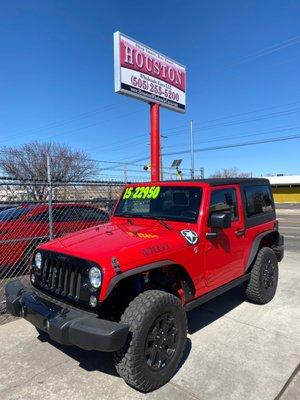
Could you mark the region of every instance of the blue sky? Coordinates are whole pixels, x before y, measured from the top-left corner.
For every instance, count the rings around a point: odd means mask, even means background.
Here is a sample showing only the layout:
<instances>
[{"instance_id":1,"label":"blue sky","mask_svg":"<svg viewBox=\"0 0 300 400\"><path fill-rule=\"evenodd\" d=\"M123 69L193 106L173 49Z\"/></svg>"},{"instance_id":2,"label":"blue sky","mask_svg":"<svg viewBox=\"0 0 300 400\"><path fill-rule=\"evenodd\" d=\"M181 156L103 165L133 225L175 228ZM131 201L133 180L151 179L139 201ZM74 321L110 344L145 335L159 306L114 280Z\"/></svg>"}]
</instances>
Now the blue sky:
<instances>
[{"instance_id":1,"label":"blue sky","mask_svg":"<svg viewBox=\"0 0 300 400\"><path fill-rule=\"evenodd\" d=\"M189 149L189 120L194 120L195 148L199 149L245 142L300 135L300 74L300 2L295 0L192 1L164 0L147 2L127 0L59 0L1 0L0 21L0 145L20 145L31 140L55 140L87 151L91 158L99 160L130 161L149 156L149 105L114 93L113 80L113 32L118 30L156 49L187 66L187 111L185 115L161 109L161 132L168 137L164 141L164 153ZM204 167L206 176L218 169L235 166L244 171L252 171L254 175L271 173L300 174L299 155L300 139L195 153L196 168ZM164 156L164 165L169 166L174 158L183 158L183 168L189 168L189 154Z\"/></svg>"}]
</instances>

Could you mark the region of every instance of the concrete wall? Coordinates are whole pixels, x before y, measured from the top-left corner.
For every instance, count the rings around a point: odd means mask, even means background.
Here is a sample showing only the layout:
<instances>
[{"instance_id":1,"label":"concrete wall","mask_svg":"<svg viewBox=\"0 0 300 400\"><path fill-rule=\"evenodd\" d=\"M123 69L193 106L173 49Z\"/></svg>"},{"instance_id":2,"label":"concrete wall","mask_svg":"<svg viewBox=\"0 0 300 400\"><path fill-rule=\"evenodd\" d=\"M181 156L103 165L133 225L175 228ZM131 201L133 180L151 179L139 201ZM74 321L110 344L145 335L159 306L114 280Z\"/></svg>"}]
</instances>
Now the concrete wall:
<instances>
[{"instance_id":1,"label":"concrete wall","mask_svg":"<svg viewBox=\"0 0 300 400\"><path fill-rule=\"evenodd\" d=\"M274 197L274 201L277 203L300 203L300 186L291 186L293 187L287 186L278 186L276 187L272 186L273 195Z\"/></svg>"}]
</instances>

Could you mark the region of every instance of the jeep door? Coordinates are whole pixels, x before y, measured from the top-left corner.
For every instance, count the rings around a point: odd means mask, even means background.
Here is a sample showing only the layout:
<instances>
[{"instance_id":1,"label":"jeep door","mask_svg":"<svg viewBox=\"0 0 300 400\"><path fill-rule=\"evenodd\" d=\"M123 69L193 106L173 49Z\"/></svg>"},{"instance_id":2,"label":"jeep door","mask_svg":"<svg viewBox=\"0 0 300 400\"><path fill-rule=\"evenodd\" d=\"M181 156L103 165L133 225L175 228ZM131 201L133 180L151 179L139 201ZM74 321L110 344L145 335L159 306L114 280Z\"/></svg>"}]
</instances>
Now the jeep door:
<instances>
[{"instance_id":1,"label":"jeep door","mask_svg":"<svg viewBox=\"0 0 300 400\"><path fill-rule=\"evenodd\" d=\"M218 286L226 283L234 279L242 274L243 263L245 252L245 231L244 216L241 195L239 185L228 185L220 187L212 187L208 213L210 213L217 209L229 209L231 212L231 226L228 228L209 228L209 215L207 221L207 227L204 250L204 273L207 286Z\"/></svg>"}]
</instances>

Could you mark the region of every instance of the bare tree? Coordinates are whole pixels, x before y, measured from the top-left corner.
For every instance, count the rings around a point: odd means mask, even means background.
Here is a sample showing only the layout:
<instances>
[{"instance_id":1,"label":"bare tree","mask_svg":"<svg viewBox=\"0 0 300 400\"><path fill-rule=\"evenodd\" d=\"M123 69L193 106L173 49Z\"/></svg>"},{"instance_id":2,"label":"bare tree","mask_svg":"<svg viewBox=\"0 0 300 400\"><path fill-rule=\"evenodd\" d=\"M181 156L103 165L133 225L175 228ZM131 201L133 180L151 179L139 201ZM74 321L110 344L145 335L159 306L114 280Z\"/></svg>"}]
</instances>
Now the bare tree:
<instances>
[{"instance_id":1,"label":"bare tree","mask_svg":"<svg viewBox=\"0 0 300 400\"><path fill-rule=\"evenodd\" d=\"M51 178L53 182L58 181L74 181L90 179L94 178L98 170L97 166L94 161L89 160L87 154L81 151L73 150L68 146L53 142L43 143L35 141L19 147L2 147L0 154L0 168L2 172L11 177L18 179L23 179L45 181L47 180L47 153L50 157L51 163ZM48 187L44 184L35 184L33 185L26 185L30 192L31 197L35 200L44 200L48 195Z\"/></svg>"},{"instance_id":2,"label":"bare tree","mask_svg":"<svg viewBox=\"0 0 300 400\"><path fill-rule=\"evenodd\" d=\"M236 167L232 167L234 168L223 168L222 170L214 171L216 172L212 174L211 173L210 178L229 178L240 177L244 178L251 177L251 173L247 172L242 172Z\"/></svg>"}]
</instances>

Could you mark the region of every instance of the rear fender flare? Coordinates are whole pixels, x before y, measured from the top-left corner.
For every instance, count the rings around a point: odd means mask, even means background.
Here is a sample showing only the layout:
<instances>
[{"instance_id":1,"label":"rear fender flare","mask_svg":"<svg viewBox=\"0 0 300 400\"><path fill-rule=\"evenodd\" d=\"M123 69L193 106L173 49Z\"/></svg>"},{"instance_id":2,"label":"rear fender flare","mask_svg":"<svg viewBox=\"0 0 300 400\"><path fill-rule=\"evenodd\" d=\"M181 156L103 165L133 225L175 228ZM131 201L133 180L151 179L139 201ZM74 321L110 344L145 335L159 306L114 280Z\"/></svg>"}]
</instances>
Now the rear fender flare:
<instances>
[{"instance_id":1,"label":"rear fender flare","mask_svg":"<svg viewBox=\"0 0 300 400\"><path fill-rule=\"evenodd\" d=\"M258 252L260 245L260 244L264 237L265 237L271 233L275 235L276 237L276 241L280 241L279 240L280 235L278 231L270 230L268 230L261 233L255 238L250 252L248 258L246 265L245 272L248 271L248 270L252 264Z\"/></svg>"}]
</instances>

